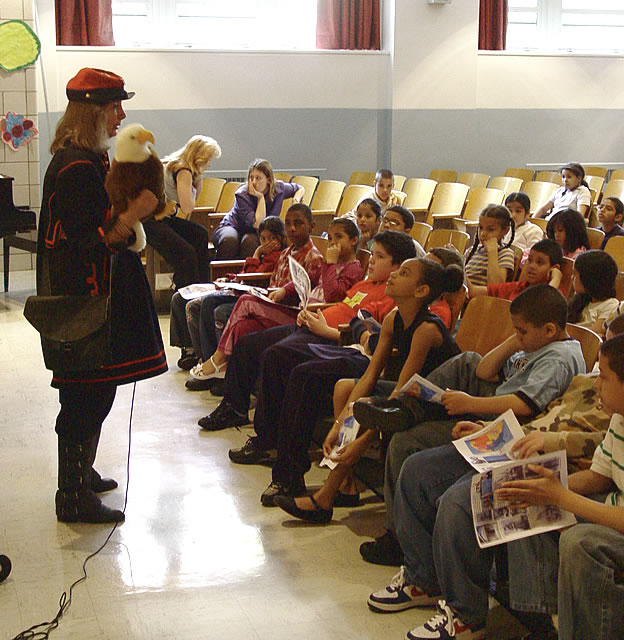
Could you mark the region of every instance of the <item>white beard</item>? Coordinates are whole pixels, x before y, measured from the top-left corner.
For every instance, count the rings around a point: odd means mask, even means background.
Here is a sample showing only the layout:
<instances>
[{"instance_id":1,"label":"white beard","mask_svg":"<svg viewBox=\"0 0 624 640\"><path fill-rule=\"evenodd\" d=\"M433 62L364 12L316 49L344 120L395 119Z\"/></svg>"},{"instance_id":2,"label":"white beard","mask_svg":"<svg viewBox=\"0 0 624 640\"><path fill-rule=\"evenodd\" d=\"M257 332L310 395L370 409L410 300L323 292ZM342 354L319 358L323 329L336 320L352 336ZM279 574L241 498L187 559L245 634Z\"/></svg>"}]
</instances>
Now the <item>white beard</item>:
<instances>
[{"instance_id":1,"label":"white beard","mask_svg":"<svg viewBox=\"0 0 624 640\"><path fill-rule=\"evenodd\" d=\"M138 220L132 229L135 231L136 236L136 240L132 245L128 246L128 249L137 253L141 252L145 248L146 244L146 237L144 229L142 223Z\"/></svg>"}]
</instances>

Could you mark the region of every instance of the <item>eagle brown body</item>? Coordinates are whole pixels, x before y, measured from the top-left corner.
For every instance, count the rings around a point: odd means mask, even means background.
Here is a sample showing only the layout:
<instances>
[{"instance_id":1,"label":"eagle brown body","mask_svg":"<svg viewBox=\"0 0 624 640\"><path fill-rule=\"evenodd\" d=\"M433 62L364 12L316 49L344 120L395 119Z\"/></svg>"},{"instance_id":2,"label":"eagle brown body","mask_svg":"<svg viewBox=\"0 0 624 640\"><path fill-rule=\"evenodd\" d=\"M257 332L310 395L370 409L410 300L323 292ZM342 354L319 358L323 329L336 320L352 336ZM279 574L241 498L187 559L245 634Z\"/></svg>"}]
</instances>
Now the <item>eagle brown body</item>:
<instances>
[{"instance_id":1,"label":"eagle brown body","mask_svg":"<svg viewBox=\"0 0 624 640\"><path fill-rule=\"evenodd\" d=\"M105 187L112 205L113 218L120 213L127 210L129 201L135 199L144 188L153 192L158 199L158 204L154 212L154 216L163 211L166 204L164 189L164 172L162 163L156 155L152 155L144 162L140 163L112 161L110 170L106 177Z\"/></svg>"}]
</instances>

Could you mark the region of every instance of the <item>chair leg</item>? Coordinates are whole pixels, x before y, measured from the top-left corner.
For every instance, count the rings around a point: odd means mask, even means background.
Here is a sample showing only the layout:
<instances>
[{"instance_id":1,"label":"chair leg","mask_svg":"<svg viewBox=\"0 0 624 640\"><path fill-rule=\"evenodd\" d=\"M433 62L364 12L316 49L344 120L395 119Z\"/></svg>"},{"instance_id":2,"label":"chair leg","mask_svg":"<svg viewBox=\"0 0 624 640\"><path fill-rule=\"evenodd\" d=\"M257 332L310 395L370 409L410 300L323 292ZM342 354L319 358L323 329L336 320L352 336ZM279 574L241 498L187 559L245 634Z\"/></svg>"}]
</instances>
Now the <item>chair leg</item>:
<instances>
[{"instance_id":1,"label":"chair leg","mask_svg":"<svg viewBox=\"0 0 624 640\"><path fill-rule=\"evenodd\" d=\"M9 282L9 273L10 251L10 246L7 237L3 237L3 245L4 279L4 293L8 292Z\"/></svg>"}]
</instances>

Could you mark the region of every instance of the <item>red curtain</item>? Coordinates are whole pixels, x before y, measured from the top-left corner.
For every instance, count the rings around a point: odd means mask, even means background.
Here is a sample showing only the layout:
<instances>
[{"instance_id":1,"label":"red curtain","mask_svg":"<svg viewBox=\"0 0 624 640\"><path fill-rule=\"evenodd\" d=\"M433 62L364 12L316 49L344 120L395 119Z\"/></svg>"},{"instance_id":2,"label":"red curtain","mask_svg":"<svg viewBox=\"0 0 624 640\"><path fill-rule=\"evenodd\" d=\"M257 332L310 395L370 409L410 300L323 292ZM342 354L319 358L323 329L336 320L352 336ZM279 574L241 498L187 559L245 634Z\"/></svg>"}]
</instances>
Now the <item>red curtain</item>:
<instances>
[{"instance_id":1,"label":"red curtain","mask_svg":"<svg viewBox=\"0 0 624 640\"><path fill-rule=\"evenodd\" d=\"M508 8L508 4L507 0L480 0L479 25L479 50L505 50L506 46L506 39Z\"/></svg>"},{"instance_id":2,"label":"red curtain","mask_svg":"<svg viewBox=\"0 0 624 640\"><path fill-rule=\"evenodd\" d=\"M114 45L112 22L112 7L111 0L55 0L57 45L86 45L97 46Z\"/></svg>"},{"instance_id":3,"label":"red curtain","mask_svg":"<svg viewBox=\"0 0 624 640\"><path fill-rule=\"evenodd\" d=\"M349 49L380 50L380 0L318 0L317 9L317 22L316 45L318 49Z\"/></svg>"}]
</instances>

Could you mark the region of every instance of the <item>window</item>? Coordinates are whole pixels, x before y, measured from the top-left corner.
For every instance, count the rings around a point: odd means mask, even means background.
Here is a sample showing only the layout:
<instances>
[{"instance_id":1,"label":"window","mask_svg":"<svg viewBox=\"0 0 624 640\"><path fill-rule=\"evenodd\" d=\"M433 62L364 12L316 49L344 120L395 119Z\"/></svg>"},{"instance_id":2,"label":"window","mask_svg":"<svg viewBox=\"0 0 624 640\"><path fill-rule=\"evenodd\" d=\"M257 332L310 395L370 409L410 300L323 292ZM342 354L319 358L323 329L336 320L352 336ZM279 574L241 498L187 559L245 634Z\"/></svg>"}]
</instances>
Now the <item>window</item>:
<instances>
[{"instance_id":1,"label":"window","mask_svg":"<svg viewBox=\"0 0 624 640\"><path fill-rule=\"evenodd\" d=\"M316 0L258 0L112 0L114 38L117 47L144 47L175 48L287 50L312 50L316 48Z\"/></svg>"},{"instance_id":2,"label":"window","mask_svg":"<svg viewBox=\"0 0 624 640\"><path fill-rule=\"evenodd\" d=\"M507 50L530 50L592 52L611 52L624 53L624 0L509 0L507 43Z\"/></svg>"}]
</instances>

